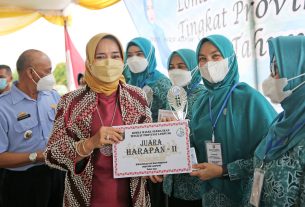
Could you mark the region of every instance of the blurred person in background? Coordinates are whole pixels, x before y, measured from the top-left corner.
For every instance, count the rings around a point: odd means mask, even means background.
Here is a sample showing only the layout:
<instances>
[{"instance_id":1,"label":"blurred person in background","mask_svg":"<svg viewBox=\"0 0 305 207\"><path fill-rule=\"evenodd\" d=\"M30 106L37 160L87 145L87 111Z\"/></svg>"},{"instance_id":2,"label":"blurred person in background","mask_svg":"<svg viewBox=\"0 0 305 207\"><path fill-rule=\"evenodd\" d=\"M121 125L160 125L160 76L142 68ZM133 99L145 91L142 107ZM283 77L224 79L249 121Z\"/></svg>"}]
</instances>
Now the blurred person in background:
<instances>
[{"instance_id":1,"label":"blurred person in background","mask_svg":"<svg viewBox=\"0 0 305 207\"><path fill-rule=\"evenodd\" d=\"M17 70L19 79L12 84L11 90L0 96L0 167L4 168L3 177L3 187L2 192L3 206L8 207L13 207L26 206L37 207L62 206L63 200L64 176L64 172L51 168L45 164L45 158L43 154L49 139L55 117L56 106L60 98L57 92L53 88L55 81L52 72L51 62L48 56L44 53L38 50L31 49L23 52L19 57L17 61Z\"/></svg>"}]
</instances>

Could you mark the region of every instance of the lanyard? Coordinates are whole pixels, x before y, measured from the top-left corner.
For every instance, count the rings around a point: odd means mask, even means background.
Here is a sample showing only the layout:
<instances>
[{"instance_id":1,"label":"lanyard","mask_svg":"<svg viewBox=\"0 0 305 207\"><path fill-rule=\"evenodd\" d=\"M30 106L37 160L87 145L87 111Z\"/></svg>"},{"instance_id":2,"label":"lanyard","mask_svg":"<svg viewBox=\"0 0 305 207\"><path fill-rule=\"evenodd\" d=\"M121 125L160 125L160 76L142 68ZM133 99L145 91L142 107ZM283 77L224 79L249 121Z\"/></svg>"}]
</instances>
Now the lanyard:
<instances>
[{"instance_id":1,"label":"lanyard","mask_svg":"<svg viewBox=\"0 0 305 207\"><path fill-rule=\"evenodd\" d=\"M232 93L239 83L236 83L230 90L226 96L226 97L216 118L216 119L212 125L212 142L215 142L214 131L216 127L218 120L224 109ZM211 106L212 104L212 100L210 96L209 98L209 107L210 119L211 123L213 123L212 106Z\"/></svg>"},{"instance_id":2,"label":"lanyard","mask_svg":"<svg viewBox=\"0 0 305 207\"><path fill-rule=\"evenodd\" d=\"M294 126L285 136L281 137L273 144L272 138L271 135L269 141L268 139L265 155L263 159L263 163L267 155L271 150L276 148L277 147L281 145L286 141L287 141L289 136L294 132L300 129L304 126L305 122L305 120L304 120L300 122L295 125Z\"/></svg>"}]
</instances>

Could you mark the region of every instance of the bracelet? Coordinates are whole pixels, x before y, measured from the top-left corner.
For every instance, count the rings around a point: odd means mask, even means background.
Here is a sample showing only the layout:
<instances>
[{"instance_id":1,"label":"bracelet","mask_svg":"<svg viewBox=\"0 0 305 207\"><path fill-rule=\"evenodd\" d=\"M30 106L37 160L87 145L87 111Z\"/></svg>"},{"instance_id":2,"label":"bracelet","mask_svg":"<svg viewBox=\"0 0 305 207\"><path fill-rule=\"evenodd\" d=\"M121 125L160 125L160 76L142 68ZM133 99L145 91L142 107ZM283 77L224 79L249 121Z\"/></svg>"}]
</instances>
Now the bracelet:
<instances>
[{"instance_id":1,"label":"bracelet","mask_svg":"<svg viewBox=\"0 0 305 207\"><path fill-rule=\"evenodd\" d=\"M79 150L79 145L83 143L85 140L82 140L78 141L75 145L75 149L78 155L83 158L86 157L87 157L92 153L88 154L82 154Z\"/></svg>"},{"instance_id":2,"label":"bracelet","mask_svg":"<svg viewBox=\"0 0 305 207\"><path fill-rule=\"evenodd\" d=\"M88 155L92 154L93 152L93 150L91 150L88 154L87 151L85 148L85 144L84 146L86 140L85 139L80 143L82 146L83 152Z\"/></svg>"}]
</instances>

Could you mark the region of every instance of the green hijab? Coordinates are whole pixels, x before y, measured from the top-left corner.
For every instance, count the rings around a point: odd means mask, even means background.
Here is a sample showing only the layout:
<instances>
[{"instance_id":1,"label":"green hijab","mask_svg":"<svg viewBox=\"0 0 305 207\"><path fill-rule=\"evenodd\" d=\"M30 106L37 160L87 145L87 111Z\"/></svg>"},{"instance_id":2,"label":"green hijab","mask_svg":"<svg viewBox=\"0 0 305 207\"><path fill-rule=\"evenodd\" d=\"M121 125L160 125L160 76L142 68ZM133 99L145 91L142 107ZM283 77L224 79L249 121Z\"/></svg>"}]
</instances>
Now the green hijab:
<instances>
[{"instance_id":1,"label":"green hijab","mask_svg":"<svg viewBox=\"0 0 305 207\"><path fill-rule=\"evenodd\" d=\"M239 83L228 100L225 110L220 116L215 129L215 136L216 142L221 143L222 151L223 163L228 164L237 160L244 159L250 159L253 155L255 149L268 130L269 126L276 115L276 112L266 99L257 91L245 83ZM198 45L197 50L197 59L202 45L209 40L220 52L225 59L229 57L229 71L223 81L213 84L204 79L203 80L207 89L207 93L201 94L193 106L193 118L189 124L193 134L193 144L197 152L199 164L207 161L205 146L205 141L211 141L212 133L212 124L210 119L209 104L209 99L211 99L211 106L213 117L213 124L223 104L226 97L232 86L239 82L238 65L232 43L226 37L219 35L211 35L201 40ZM226 195L235 202L241 202L242 196L242 188L240 180L231 181L226 179L218 178L209 181L203 182L202 187L203 193L207 192L213 188Z\"/></svg>"},{"instance_id":2,"label":"green hijab","mask_svg":"<svg viewBox=\"0 0 305 207\"><path fill-rule=\"evenodd\" d=\"M155 49L151 42L147 39L141 37L137 37L137 38L132 39L127 45L125 57L125 65L128 57L128 51L129 47L134 45L135 46L139 47L144 54L145 58L147 58L148 64L147 68L143 72L139 73L132 73L127 65L126 68L123 73L127 81L127 83L142 88L146 85L153 86L159 79L166 78L166 76L164 75L156 69L157 65L157 63L155 55Z\"/></svg>"},{"instance_id":3,"label":"green hijab","mask_svg":"<svg viewBox=\"0 0 305 207\"><path fill-rule=\"evenodd\" d=\"M196 54L193 50L189 49L179 49L179 50L172 52L168 59L168 63L167 68L169 69L170 62L171 60L174 55L178 55L183 61L186 65L188 70L192 72L192 78L190 83L186 86L184 88L187 92L188 94L192 94L198 87L200 85L201 79L200 73L197 66L198 66L197 63Z\"/></svg>"},{"instance_id":4,"label":"green hijab","mask_svg":"<svg viewBox=\"0 0 305 207\"><path fill-rule=\"evenodd\" d=\"M304 140L305 132L305 128L303 124L299 129L292 130L300 123L305 121L305 85L302 85L297 89L288 97L281 102L281 105L284 110L275 120L269 130L268 134L258 147L255 153L262 161L267 151L267 145L272 143L273 147L271 148L266 156L266 161L274 160L278 158L298 144L302 138ZM269 47L270 61L275 57L278 66L278 70L280 78L286 78L290 79L299 75L305 73L305 36L287 36L283 37L279 37L268 40ZM291 90L300 84L305 81L305 76L303 76L290 81L284 90ZM291 136L286 137L289 133ZM283 139L283 142L279 141Z\"/></svg>"}]
</instances>

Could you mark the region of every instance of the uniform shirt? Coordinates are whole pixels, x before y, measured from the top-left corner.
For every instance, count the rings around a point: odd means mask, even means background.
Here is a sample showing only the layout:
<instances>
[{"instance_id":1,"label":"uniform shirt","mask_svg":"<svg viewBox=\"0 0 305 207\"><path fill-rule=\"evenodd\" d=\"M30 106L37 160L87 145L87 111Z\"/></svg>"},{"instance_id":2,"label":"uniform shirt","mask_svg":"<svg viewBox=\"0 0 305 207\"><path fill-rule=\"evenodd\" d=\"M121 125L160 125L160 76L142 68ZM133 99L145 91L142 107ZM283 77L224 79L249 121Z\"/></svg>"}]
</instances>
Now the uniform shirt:
<instances>
[{"instance_id":1,"label":"uniform shirt","mask_svg":"<svg viewBox=\"0 0 305 207\"><path fill-rule=\"evenodd\" d=\"M38 93L37 101L31 98L15 86L16 81L12 86L11 90L0 97L0 153L6 152L25 153L31 153L40 150L45 150L48 139L51 132L55 115L56 106L59 100L60 96L55 90L51 91L42 91ZM41 163L31 164L16 168L7 168L11 170L22 171ZM25 139L26 134L32 134L29 139Z\"/></svg>"}]
</instances>

